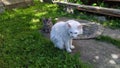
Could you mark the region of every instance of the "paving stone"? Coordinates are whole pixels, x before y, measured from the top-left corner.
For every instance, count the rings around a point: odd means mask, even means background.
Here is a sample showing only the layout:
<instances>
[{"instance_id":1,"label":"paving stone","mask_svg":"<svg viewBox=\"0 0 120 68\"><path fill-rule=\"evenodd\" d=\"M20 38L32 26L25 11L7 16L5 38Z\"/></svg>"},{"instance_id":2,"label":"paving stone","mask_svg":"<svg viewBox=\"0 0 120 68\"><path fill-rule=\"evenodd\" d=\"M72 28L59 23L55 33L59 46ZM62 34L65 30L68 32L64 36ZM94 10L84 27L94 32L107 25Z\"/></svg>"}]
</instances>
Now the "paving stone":
<instances>
[{"instance_id":1,"label":"paving stone","mask_svg":"<svg viewBox=\"0 0 120 68\"><path fill-rule=\"evenodd\" d=\"M25 7L31 5L33 5L33 0L2 0L2 1L4 4L7 10L8 9L9 9L21 7Z\"/></svg>"},{"instance_id":2,"label":"paving stone","mask_svg":"<svg viewBox=\"0 0 120 68\"><path fill-rule=\"evenodd\" d=\"M114 39L119 39L120 41L120 29L115 29L105 28L104 32L103 33L104 36L108 36Z\"/></svg>"}]
</instances>

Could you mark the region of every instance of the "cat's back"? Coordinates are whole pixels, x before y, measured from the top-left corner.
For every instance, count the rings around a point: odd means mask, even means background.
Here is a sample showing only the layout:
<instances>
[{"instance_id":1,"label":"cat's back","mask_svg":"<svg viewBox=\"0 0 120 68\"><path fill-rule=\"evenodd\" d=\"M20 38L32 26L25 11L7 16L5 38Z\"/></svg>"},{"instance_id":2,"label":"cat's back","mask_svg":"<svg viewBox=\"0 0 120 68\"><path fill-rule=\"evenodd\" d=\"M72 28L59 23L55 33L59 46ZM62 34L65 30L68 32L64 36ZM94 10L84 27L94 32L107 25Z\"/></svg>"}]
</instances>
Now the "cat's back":
<instances>
[{"instance_id":1,"label":"cat's back","mask_svg":"<svg viewBox=\"0 0 120 68\"><path fill-rule=\"evenodd\" d=\"M65 23L67 22L59 21L61 22L57 22L54 26L53 24L52 30L59 30L59 31L63 29L64 29Z\"/></svg>"},{"instance_id":2,"label":"cat's back","mask_svg":"<svg viewBox=\"0 0 120 68\"><path fill-rule=\"evenodd\" d=\"M52 26L51 33L50 31L51 37L56 37L57 35L57 37L62 35L65 31L66 26L65 28L65 26L66 22L61 21L59 22L58 22Z\"/></svg>"}]
</instances>

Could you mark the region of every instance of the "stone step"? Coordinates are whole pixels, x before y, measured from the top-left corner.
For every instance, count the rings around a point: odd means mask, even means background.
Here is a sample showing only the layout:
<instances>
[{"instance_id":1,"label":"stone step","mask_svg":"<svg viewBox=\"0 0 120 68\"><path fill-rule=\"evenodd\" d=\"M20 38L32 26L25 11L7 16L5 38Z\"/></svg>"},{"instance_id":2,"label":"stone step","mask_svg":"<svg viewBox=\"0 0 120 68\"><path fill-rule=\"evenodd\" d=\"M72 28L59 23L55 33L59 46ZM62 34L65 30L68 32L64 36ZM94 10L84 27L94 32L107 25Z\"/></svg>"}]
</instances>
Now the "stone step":
<instances>
[{"instance_id":1,"label":"stone step","mask_svg":"<svg viewBox=\"0 0 120 68\"><path fill-rule=\"evenodd\" d=\"M106 36L108 36L114 39L119 40L120 40L120 29L115 29L105 28L103 34L101 35Z\"/></svg>"},{"instance_id":2,"label":"stone step","mask_svg":"<svg viewBox=\"0 0 120 68\"><path fill-rule=\"evenodd\" d=\"M9 9L21 7L25 7L31 5L33 5L33 0L1 0L5 6L6 9Z\"/></svg>"}]
</instances>

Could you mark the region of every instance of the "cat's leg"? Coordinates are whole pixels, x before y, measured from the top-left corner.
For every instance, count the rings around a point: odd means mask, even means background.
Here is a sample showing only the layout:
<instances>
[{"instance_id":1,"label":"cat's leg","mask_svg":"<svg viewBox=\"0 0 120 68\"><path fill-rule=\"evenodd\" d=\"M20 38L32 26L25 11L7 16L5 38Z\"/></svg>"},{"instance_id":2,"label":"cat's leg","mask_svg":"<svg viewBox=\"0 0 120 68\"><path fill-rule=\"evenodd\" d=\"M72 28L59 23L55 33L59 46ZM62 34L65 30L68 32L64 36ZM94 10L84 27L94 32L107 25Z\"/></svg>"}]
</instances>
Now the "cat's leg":
<instances>
[{"instance_id":1,"label":"cat's leg","mask_svg":"<svg viewBox=\"0 0 120 68\"><path fill-rule=\"evenodd\" d=\"M60 41L56 43L56 47L62 50L63 48L64 50L64 43L61 41Z\"/></svg>"},{"instance_id":2,"label":"cat's leg","mask_svg":"<svg viewBox=\"0 0 120 68\"><path fill-rule=\"evenodd\" d=\"M60 49L64 49L64 43L62 39L61 38L57 38L56 40L55 38L54 44L55 42L55 47L59 48Z\"/></svg>"},{"instance_id":3,"label":"cat's leg","mask_svg":"<svg viewBox=\"0 0 120 68\"><path fill-rule=\"evenodd\" d=\"M73 45L72 44L72 38L69 42L70 44L70 48L73 49L76 47Z\"/></svg>"},{"instance_id":4,"label":"cat's leg","mask_svg":"<svg viewBox=\"0 0 120 68\"><path fill-rule=\"evenodd\" d=\"M53 43L54 43L54 47L57 47L57 44L58 40L54 37L56 36L54 36L50 38Z\"/></svg>"},{"instance_id":5,"label":"cat's leg","mask_svg":"<svg viewBox=\"0 0 120 68\"><path fill-rule=\"evenodd\" d=\"M70 49L70 45L69 41L65 41L65 43L66 51L70 53L71 52L73 51Z\"/></svg>"}]
</instances>

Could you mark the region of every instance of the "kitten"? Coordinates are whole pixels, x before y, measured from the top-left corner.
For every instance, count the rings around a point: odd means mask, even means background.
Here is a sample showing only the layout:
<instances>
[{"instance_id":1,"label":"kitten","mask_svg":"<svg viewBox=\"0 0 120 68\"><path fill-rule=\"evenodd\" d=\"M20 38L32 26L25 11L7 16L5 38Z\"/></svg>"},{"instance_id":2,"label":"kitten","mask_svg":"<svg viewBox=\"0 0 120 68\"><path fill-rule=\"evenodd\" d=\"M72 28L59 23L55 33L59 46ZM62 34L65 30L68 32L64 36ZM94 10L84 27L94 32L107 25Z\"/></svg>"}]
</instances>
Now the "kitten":
<instances>
[{"instance_id":1,"label":"kitten","mask_svg":"<svg viewBox=\"0 0 120 68\"><path fill-rule=\"evenodd\" d=\"M51 30L53 23L52 25L52 21L51 18L44 18L42 19L43 25L42 31L46 33L49 33Z\"/></svg>"},{"instance_id":2,"label":"kitten","mask_svg":"<svg viewBox=\"0 0 120 68\"><path fill-rule=\"evenodd\" d=\"M72 45L72 39L76 37L80 34L83 34L83 30L82 25L78 22L74 20L69 20L65 22L62 22L64 21L59 22L54 25L53 26L50 33L50 38L53 43L54 43L55 47L59 48L60 49L66 49L67 52L72 52L71 48L72 49L76 48Z\"/></svg>"}]
</instances>

